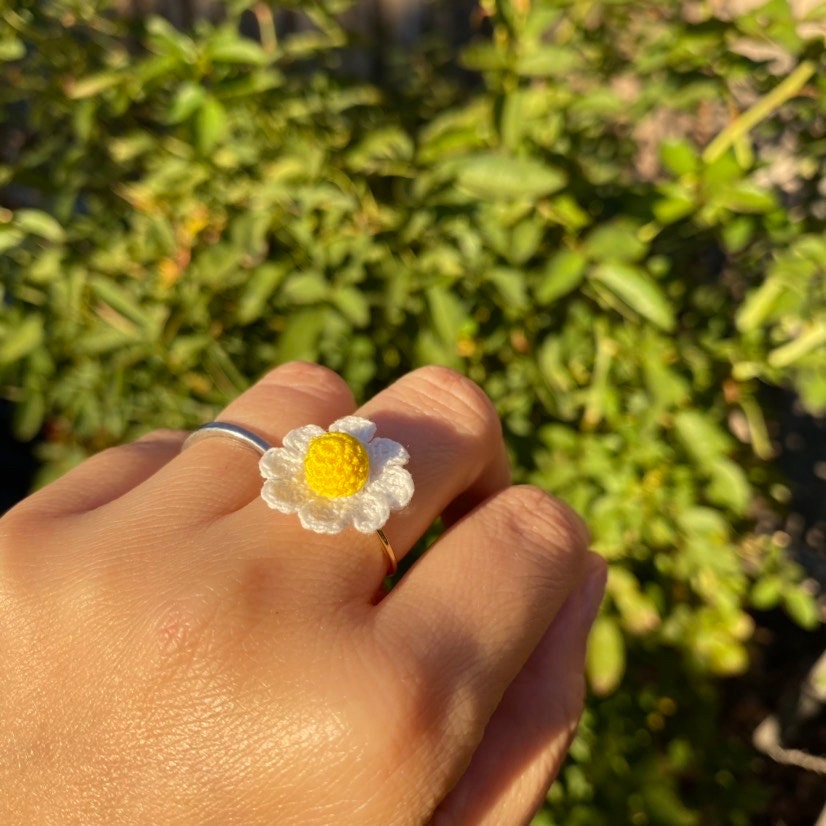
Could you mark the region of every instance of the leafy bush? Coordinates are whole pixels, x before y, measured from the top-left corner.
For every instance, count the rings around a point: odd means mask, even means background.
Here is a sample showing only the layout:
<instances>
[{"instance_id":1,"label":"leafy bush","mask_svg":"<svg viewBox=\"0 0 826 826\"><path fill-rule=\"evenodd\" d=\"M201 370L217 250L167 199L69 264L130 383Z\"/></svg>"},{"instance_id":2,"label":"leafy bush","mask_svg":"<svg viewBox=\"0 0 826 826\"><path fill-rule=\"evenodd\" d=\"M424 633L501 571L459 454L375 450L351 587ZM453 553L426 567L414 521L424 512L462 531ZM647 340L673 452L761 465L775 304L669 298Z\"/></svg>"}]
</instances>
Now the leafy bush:
<instances>
[{"instance_id":1,"label":"leafy bush","mask_svg":"<svg viewBox=\"0 0 826 826\"><path fill-rule=\"evenodd\" d=\"M342 3L312 3L313 29L281 39L259 3L257 41L238 34L245 3L229 4L228 21L182 34L158 17L126 22L95 0L4 1L0 33L2 317L0 321L0 383L16 405L19 436L41 435L46 478L87 454L157 426L191 427L210 417L270 365L293 358L318 360L341 372L361 398L418 364L436 362L456 367L483 385L500 410L519 477L551 489L586 514L598 549L611 563L607 601L594 632L587 670L596 699L540 822L574 824L738 824L760 806L749 749L721 734L718 678L747 670L754 623L748 609L780 605L805 628L817 624L816 604L783 543L754 531L757 514L784 508L790 492L772 469L771 418L761 394L762 383L787 383L815 413L826 409L826 252L824 10L816 4L756 3L737 14L716 3L487 0L481 4L489 32L464 50L461 71L437 41L391 60L381 86L347 74L353 39L336 22Z\"/></svg>"}]
</instances>

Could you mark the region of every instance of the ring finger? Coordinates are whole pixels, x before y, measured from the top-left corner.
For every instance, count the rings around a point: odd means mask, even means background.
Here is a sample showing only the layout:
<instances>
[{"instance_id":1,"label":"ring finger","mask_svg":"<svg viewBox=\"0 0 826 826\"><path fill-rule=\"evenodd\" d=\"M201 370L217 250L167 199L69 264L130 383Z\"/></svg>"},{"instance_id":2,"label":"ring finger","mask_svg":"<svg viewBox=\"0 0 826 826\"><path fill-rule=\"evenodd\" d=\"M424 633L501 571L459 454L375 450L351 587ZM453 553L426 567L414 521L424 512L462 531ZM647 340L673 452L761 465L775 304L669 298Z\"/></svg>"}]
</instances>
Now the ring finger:
<instances>
[{"instance_id":1,"label":"ring finger","mask_svg":"<svg viewBox=\"0 0 826 826\"><path fill-rule=\"evenodd\" d=\"M447 510L448 522L453 520L508 484L510 477L498 416L490 401L474 383L449 369L426 367L407 375L379 394L357 411L357 415L370 419L377 425L377 433L403 445L410 454L408 468L416 485L413 499L405 509L390 518L386 530L398 558L402 558L438 516ZM339 583L345 597L360 593L372 598L386 571L376 536L348 530L338 536L319 536L302 544L302 563L317 568L310 560L318 555L318 563ZM261 519L267 508L259 499L227 519L233 534L247 539L250 554L261 548L262 535ZM371 554L374 563L365 568L365 561ZM272 513L270 519L284 518Z\"/></svg>"}]
</instances>

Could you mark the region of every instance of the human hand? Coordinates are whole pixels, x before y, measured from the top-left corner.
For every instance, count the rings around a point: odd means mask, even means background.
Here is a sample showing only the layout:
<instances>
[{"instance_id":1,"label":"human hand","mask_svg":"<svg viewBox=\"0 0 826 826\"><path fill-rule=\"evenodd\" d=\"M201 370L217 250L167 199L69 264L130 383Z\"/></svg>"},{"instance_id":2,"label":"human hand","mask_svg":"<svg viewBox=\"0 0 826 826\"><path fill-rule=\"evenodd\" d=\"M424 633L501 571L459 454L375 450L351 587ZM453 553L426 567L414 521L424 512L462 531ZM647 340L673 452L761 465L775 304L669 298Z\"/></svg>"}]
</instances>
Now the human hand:
<instances>
[{"instance_id":1,"label":"human hand","mask_svg":"<svg viewBox=\"0 0 826 826\"><path fill-rule=\"evenodd\" d=\"M498 419L490 402L473 383L444 368L425 368L407 375L356 411L409 450L416 491L408 508L390 518L386 531L401 558L440 513L449 529L385 597L381 587L387 564L376 537L349 530L336 535L315 535L262 502L255 454L231 439L204 439L179 452L186 433L155 432L135 443L104 451L14 508L0 522L0 818L3 824L408 824L515 824L529 821L558 770L582 709L584 644L604 589L605 563L586 550L586 529L568 508L536 488L511 485ZM247 427L276 445L290 429L312 422L325 426L356 408L341 378L322 367L295 362L276 369L231 404L219 418Z\"/></svg>"}]
</instances>

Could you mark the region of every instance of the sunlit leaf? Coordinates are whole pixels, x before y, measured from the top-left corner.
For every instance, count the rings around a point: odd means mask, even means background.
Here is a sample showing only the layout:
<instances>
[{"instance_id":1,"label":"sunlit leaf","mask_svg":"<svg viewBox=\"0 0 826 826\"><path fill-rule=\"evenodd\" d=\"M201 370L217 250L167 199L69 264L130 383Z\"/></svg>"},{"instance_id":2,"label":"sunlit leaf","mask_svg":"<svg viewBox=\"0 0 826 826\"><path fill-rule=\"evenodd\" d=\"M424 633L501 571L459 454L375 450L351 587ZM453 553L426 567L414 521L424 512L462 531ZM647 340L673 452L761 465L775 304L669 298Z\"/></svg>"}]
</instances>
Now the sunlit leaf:
<instances>
[{"instance_id":1,"label":"sunlit leaf","mask_svg":"<svg viewBox=\"0 0 826 826\"><path fill-rule=\"evenodd\" d=\"M614 618L607 616L601 616L595 621L589 637L586 664L586 671L591 690L599 696L609 695L616 690L625 672L625 646L622 634Z\"/></svg>"},{"instance_id":2,"label":"sunlit leaf","mask_svg":"<svg viewBox=\"0 0 826 826\"><path fill-rule=\"evenodd\" d=\"M666 331L672 330L676 322L672 306L660 287L642 268L620 262L608 261L598 265L591 270L590 276L606 287L633 310Z\"/></svg>"},{"instance_id":3,"label":"sunlit leaf","mask_svg":"<svg viewBox=\"0 0 826 826\"><path fill-rule=\"evenodd\" d=\"M25 232L33 234L50 241L57 242L64 240L65 234L64 229L58 221L46 212L33 209L19 209L14 214L14 223L17 228Z\"/></svg>"},{"instance_id":4,"label":"sunlit leaf","mask_svg":"<svg viewBox=\"0 0 826 826\"><path fill-rule=\"evenodd\" d=\"M3 333L0 337L0 364L11 364L24 358L39 347L44 337L44 329L43 318L39 315L29 315L9 329L0 329Z\"/></svg>"},{"instance_id":5,"label":"sunlit leaf","mask_svg":"<svg viewBox=\"0 0 826 826\"><path fill-rule=\"evenodd\" d=\"M69 97L77 100L93 97L123 82L124 76L120 73L116 71L104 71L97 74L87 76L79 80L71 82L68 89L68 93Z\"/></svg>"},{"instance_id":6,"label":"sunlit leaf","mask_svg":"<svg viewBox=\"0 0 826 826\"><path fill-rule=\"evenodd\" d=\"M213 96L207 96L198 109L195 121L195 131L198 148L202 152L207 153L213 150L218 142L223 138L226 133L228 124L225 110L221 103Z\"/></svg>"},{"instance_id":7,"label":"sunlit leaf","mask_svg":"<svg viewBox=\"0 0 826 826\"><path fill-rule=\"evenodd\" d=\"M206 91L202 85L193 83L185 83L180 88L174 98L167 114L167 118L168 122L173 124L183 122L193 115L199 108L206 98Z\"/></svg>"},{"instance_id":8,"label":"sunlit leaf","mask_svg":"<svg viewBox=\"0 0 826 826\"><path fill-rule=\"evenodd\" d=\"M492 153L481 153L464 158L457 166L457 182L462 187L477 196L494 199L533 199L556 192L564 186L567 176L561 171L532 158L520 158Z\"/></svg>"},{"instance_id":9,"label":"sunlit leaf","mask_svg":"<svg viewBox=\"0 0 826 826\"><path fill-rule=\"evenodd\" d=\"M233 64L263 65L269 62L270 58L257 42L240 36L233 36L209 44L207 51L208 56L215 62Z\"/></svg>"},{"instance_id":10,"label":"sunlit leaf","mask_svg":"<svg viewBox=\"0 0 826 826\"><path fill-rule=\"evenodd\" d=\"M583 282L585 275L586 258L580 253L570 250L562 250L554 255L549 261L535 289L536 299L543 305L548 305L575 289Z\"/></svg>"}]
</instances>

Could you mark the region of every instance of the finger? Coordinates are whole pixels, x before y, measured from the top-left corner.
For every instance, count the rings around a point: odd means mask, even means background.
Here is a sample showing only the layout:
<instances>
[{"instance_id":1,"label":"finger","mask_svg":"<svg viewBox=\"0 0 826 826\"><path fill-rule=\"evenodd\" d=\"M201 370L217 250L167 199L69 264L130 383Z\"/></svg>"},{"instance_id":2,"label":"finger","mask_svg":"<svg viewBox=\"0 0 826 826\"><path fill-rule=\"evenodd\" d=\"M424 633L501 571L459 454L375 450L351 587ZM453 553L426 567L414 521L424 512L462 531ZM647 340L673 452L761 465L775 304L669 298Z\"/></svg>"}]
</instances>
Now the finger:
<instances>
[{"instance_id":1,"label":"finger","mask_svg":"<svg viewBox=\"0 0 826 826\"><path fill-rule=\"evenodd\" d=\"M212 521L247 505L258 498L261 487L257 452L236 440L217 435L196 441L150 483L149 487L140 493L162 497L175 504L178 516L185 510L188 523ZM305 424L329 425L335 419L351 413L355 406L351 391L338 375L323 366L300 362L292 362L277 367L235 400L218 416L219 420L230 422L252 431L272 444L279 444L288 431Z\"/></svg>"},{"instance_id":2,"label":"finger","mask_svg":"<svg viewBox=\"0 0 826 826\"><path fill-rule=\"evenodd\" d=\"M587 534L580 520L566 506L534 487L509 487L489 499L452 528L417 564L377 608L377 628L399 668L416 675L410 682L417 689L408 701L421 707L406 709L412 718L423 722L433 739L422 754L438 767L435 780L450 788L467 765L467 742L479 742L494 709L545 633L556 614L582 578L586 556ZM458 721L463 729L448 739L443 733L455 729Z\"/></svg>"},{"instance_id":3,"label":"finger","mask_svg":"<svg viewBox=\"0 0 826 826\"><path fill-rule=\"evenodd\" d=\"M429 366L410 373L376 396L359 410L357 414L376 422L379 433L404 445L410 455L408 466L417 489L410 505L392 519L388 528L397 555L401 558L440 514L445 514L448 524L510 483L510 472L498 415L491 401L477 385L462 375L446 368Z\"/></svg>"},{"instance_id":4,"label":"finger","mask_svg":"<svg viewBox=\"0 0 826 826\"><path fill-rule=\"evenodd\" d=\"M454 503L454 508L468 508L509 483L509 471L498 416L492 404L477 385L454 371L437 367L425 367L403 377L355 412L377 424L376 436L400 442L411 455L407 467L413 477L416 491L410 504L392 517L384 528L400 560L440 513ZM354 530L328 536L295 532L296 518L269 513L261 501L252 501L246 510L231 516L233 534L239 537L236 547L243 554L259 553L273 535L273 519L279 519L279 540L302 541L301 568L325 579L325 597L331 606L356 598L372 601L387 571L387 562L375 533L362 534Z\"/></svg>"},{"instance_id":5,"label":"finger","mask_svg":"<svg viewBox=\"0 0 826 826\"><path fill-rule=\"evenodd\" d=\"M587 638L604 593L606 574L606 564L597 554L589 553L583 583L566 602L526 664L509 687L488 725L468 769L435 813L432 824L463 822L494 826L504 823L527 823L540 807L565 758L584 705L584 669Z\"/></svg>"},{"instance_id":6,"label":"finger","mask_svg":"<svg viewBox=\"0 0 826 826\"><path fill-rule=\"evenodd\" d=\"M150 433L131 443L107 449L91 457L27 499L24 504L27 510L45 517L64 516L92 511L116 500L147 480L179 454L181 445L188 434L183 431L159 430Z\"/></svg>"}]
</instances>

